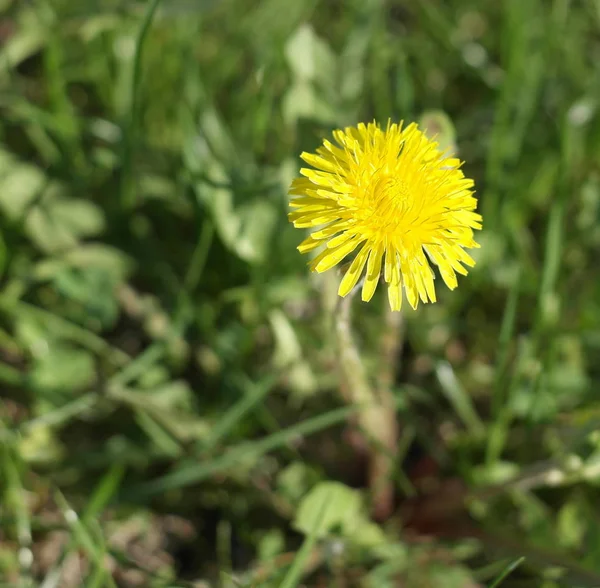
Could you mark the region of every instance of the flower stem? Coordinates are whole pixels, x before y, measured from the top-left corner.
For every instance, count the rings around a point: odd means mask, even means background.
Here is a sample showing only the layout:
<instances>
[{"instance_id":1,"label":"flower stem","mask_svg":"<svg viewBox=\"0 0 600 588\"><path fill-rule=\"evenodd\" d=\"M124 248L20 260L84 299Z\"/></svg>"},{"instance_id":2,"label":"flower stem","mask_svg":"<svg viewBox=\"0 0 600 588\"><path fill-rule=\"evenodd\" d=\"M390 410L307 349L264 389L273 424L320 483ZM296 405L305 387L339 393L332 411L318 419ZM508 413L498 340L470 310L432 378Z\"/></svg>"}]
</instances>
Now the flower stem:
<instances>
[{"instance_id":1,"label":"flower stem","mask_svg":"<svg viewBox=\"0 0 600 588\"><path fill-rule=\"evenodd\" d=\"M396 361L401 345L401 320L399 313L388 311L386 315L386 327L381 343L381 356L383 360L375 388L370 384L366 371L353 337L351 322L351 306L355 293L359 290L360 285L339 302L336 314L335 322L339 356L342 395L347 403L363 406L358 414L358 424L368 443L369 483L372 499L372 513L377 520L385 520L393 511L394 488L392 476L398 436L398 429L394 407L394 399L391 390L394 381Z\"/></svg>"},{"instance_id":2,"label":"flower stem","mask_svg":"<svg viewBox=\"0 0 600 588\"><path fill-rule=\"evenodd\" d=\"M402 350L403 338L403 313L393 311L386 305L385 312L384 328L380 343L380 361L376 386L376 391L378 402L378 439L381 444L380 450L374 453L370 466L370 484L373 494L374 517L378 520L383 520L391 516L394 506L394 485L392 480L399 437L399 428L396 416L394 395L392 389L395 381L398 365L398 359Z\"/></svg>"}]
</instances>

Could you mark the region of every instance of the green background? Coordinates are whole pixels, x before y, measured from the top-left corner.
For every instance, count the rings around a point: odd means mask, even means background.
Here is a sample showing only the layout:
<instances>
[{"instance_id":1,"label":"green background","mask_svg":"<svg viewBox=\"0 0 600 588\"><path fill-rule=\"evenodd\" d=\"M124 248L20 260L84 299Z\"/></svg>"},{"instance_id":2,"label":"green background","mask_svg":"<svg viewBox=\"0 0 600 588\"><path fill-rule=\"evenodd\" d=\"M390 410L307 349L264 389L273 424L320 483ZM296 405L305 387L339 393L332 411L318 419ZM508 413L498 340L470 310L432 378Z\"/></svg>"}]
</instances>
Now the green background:
<instances>
[{"instance_id":1,"label":"green background","mask_svg":"<svg viewBox=\"0 0 600 588\"><path fill-rule=\"evenodd\" d=\"M6 586L212 586L419 588L600 586L600 400L600 288L598 264L600 249L600 3L596 0L190 0L136 1L0 0L0 584ZM299 153L314 150L332 129L372 120L422 120L435 127L444 112L453 123L440 125L443 141L455 144L467 175L474 178L484 223L476 266L452 293L437 279L439 303L404 312L399 331L389 317L384 287L369 304L353 302L353 327L362 365L374 387L387 373L399 427L390 469L395 498L391 512L373 519L366 462L381 451L356 424L357 409L340 396L334 330L337 272L312 277L296 247L305 235L287 222L287 187L301 165ZM387 357L390 336L402 349Z\"/></svg>"}]
</instances>

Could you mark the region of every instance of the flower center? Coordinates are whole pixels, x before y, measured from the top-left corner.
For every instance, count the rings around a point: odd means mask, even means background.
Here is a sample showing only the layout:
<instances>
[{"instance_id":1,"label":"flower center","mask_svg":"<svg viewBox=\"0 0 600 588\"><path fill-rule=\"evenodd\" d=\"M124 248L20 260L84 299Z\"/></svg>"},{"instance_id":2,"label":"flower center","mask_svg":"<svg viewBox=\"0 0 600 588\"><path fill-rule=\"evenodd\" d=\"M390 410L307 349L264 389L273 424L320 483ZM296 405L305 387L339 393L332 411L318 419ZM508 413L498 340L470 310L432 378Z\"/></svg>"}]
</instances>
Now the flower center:
<instances>
[{"instance_id":1,"label":"flower center","mask_svg":"<svg viewBox=\"0 0 600 588\"><path fill-rule=\"evenodd\" d=\"M414 204L414 199L407 183L399 177L385 173L374 175L368 185L365 187L362 206L359 206L357 212L360 219L368 225L370 229L378 233L387 233L396 232Z\"/></svg>"},{"instance_id":2,"label":"flower center","mask_svg":"<svg viewBox=\"0 0 600 588\"><path fill-rule=\"evenodd\" d=\"M374 206L381 210L381 214L393 214L393 216L410 208L412 199L410 193L408 185L401 179L397 177L388 175L384 175L375 181L373 189L373 194Z\"/></svg>"}]
</instances>

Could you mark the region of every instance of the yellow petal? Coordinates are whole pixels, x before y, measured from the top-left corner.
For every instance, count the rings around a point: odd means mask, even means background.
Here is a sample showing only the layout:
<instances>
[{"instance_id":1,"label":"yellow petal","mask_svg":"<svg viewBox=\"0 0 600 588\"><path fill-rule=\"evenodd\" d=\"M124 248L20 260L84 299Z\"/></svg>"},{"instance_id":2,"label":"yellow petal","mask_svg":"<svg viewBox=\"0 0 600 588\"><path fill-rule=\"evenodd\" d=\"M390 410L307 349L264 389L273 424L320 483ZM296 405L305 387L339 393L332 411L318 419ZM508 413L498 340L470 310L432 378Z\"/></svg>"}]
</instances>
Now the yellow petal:
<instances>
[{"instance_id":1,"label":"yellow petal","mask_svg":"<svg viewBox=\"0 0 600 588\"><path fill-rule=\"evenodd\" d=\"M298 196L300 197L295 197L290 200L289 205L294 208L316 206L327 207L331 208L336 206L336 203L330 199L316 196Z\"/></svg>"},{"instance_id":2,"label":"yellow petal","mask_svg":"<svg viewBox=\"0 0 600 588\"><path fill-rule=\"evenodd\" d=\"M383 242L379 241L371 248L367 266L366 278L362 290L362 300L367 301L371 300L380 278L383 252L384 252Z\"/></svg>"},{"instance_id":3,"label":"yellow petal","mask_svg":"<svg viewBox=\"0 0 600 588\"><path fill-rule=\"evenodd\" d=\"M438 142L429 139L414 123L405 127L390 122L384 127L374 122L336 130L332 133L337 144L326 141L313 153L303 153L302 157L309 167L301 168L300 178L293 181L290 193L299 197L291 199L289 219L295 226L316 229L298 248L304 253L321 245L327 246L310 265L314 271L325 271L339 263L356 248L361 249L340 283L340 294L347 294L358 282L366 267L366 276L362 291L362 300L369 300L374 294L383 268L383 276L388 285L390 304L395 310L401 306L403 296L413 308L420 302L435 301L434 272L431 266L435 264L445 283L452 289L457 286L457 273L466 274L475 261L464 249L479 247L474 238L474 231L482 227L481 215L476 212L477 204L473 181L464 175L461 161L450 152L441 150Z\"/></svg>"},{"instance_id":4,"label":"yellow petal","mask_svg":"<svg viewBox=\"0 0 600 588\"><path fill-rule=\"evenodd\" d=\"M314 201L302 204L302 203L289 202L291 207L295 207L298 209L293 211L299 215L311 213L318 213L335 211L337 207L331 204L325 204L322 202Z\"/></svg>"},{"instance_id":5,"label":"yellow petal","mask_svg":"<svg viewBox=\"0 0 600 588\"><path fill-rule=\"evenodd\" d=\"M333 131L333 135L335 140L336 140L341 147L345 146L347 139L346 135L343 131L338 129Z\"/></svg>"},{"instance_id":6,"label":"yellow petal","mask_svg":"<svg viewBox=\"0 0 600 588\"><path fill-rule=\"evenodd\" d=\"M321 273L335 266L356 248L362 241L359 239L354 239L345 243L336 249L333 250L327 249L315 259L312 265L314 271Z\"/></svg>"},{"instance_id":7,"label":"yellow petal","mask_svg":"<svg viewBox=\"0 0 600 588\"><path fill-rule=\"evenodd\" d=\"M456 273L463 275L467 275L468 271L464 268L456 257L452 247L453 246L445 245L440 248L442 252L443 256L445 260Z\"/></svg>"},{"instance_id":8,"label":"yellow petal","mask_svg":"<svg viewBox=\"0 0 600 588\"><path fill-rule=\"evenodd\" d=\"M346 231L330 239L327 243L327 249L336 249L351 239L354 238L354 234L350 232Z\"/></svg>"},{"instance_id":9,"label":"yellow petal","mask_svg":"<svg viewBox=\"0 0 600 588\"><path fill-rule=\"evenodd\" d=\"M316 151L319 153L324 157L325 157L326 150L331 153L332 157L333 157L339 162L347 163L347 154L344 150L337 147L327 140L323 141L323 148L320 148Z\"/></svg>"},{"instance_id":10,"label":"yellow petal","mask_svg":"<svg viewBox=\"0 0 600 588\"><path fill-rule=\"evenodd\" d=\"M322 245L322 241L313 239L314 237L310 236L301 243L301 244L296 247L300 253L306 253L315 249Z\"/></svg>"},{"instance_id":11,"label":"yellow petal","mask_svg":"<svg viewBox=\"0 0 600 588\"><path fill-rule=\"evenodd\" d=\"M431 302L435 302L437 301L434 283L435 274L429 265L425 259L425 261L427 272L424 271L423 275L423 279L427 294L428 297Z\"/></svg>"},{"instance_id":12,"label":"yellow petal","mask_svg":"<svg viewBox=\"0 0 600 588\"><path fill-rule=\"evenodd\" d=\"M385 258L384 271L384 278L387 283L391 282L392 280L393 267L398 263L396 250L392 244L386 244Z\"/></svg>"},{"instance_id":13,"label":"yellow petal","mask_svg":"<svg viewBox=\"0 0 600 588\"><path fill-rule=\"evenodd\" d=\"M438 246L429 246L427 251L434 263L438 266L442 279L450 290L457 288L457 279L455 273L450 265L444 257Z\"/></svg>"},{"instance_id":14,"label":"yellow petal","mask_svg":"<svg viewBox=\"0 0 600 588\"><path fill-rule=\"evenodd\" d=\"M425 279L427 268L415 264L413 267L416 269L413 275L416 288L420 300L424 303L428 303L428 296L427 291L425 285Z\"/></svg>"},{"instance_id":15,"label":"yellow petal","mask_svg":"<svg viewBox=\"0 0 600 588\"><path fill-rule=\"evenodd\" d=\"M343 181L336 175L331 173L318 171L308 168L301 168L299 173L309 178L313 183L318 185L332 188L335 192L344 193L351 193L355 188L351 185Z\"/></svg>"},{"instance_id":16,"label":"yellow petal","mask_svg":"<svg viewBox=\"0 0 600 588\"><path fill-rule=\"evenodd\" d=\"M400 284L390 284L388 288L388 298L390 306L392 311L400 311L402 304L402 295L401 288Z\"/></svg>"},{"instance_id":17,"label":"yellow petal","mask_svg":"<svg viewBox=\"0 0 600 588\"><path fill-rule=\"evenodd\" d=\"M288 214L288 219L298 228L307 228L327 224L338 219L338 213L334 212L322 214L319 212L311 212L304 214L299 211L296 211Z\"/></svg>"},{"instance_id":18,"label":"yellow petal","mask_svg":"<svg viewBox=\"0 0 600 588\"><path fill-rule=\"evenodd\" d=\"M296 194L301 195L305 194L307 189L314 187L314 184L309 180L303 177L295 178L292 182L289 191L290 194Z\"/></svg>"},{"instance_id":19,"label":"yellow petal","mask_svg":"<svg viewBox=\"0 0 600 588\"><path fill-rule=\"evenodd\" d=\"M440 274L445 283L450 290L454 290L458 284L457 279L455 273L447 263L443 262L439 264Z\"/></svg>"},{"instance_id":20,"label":"yellow petal","mask_svg":"<svg viewBox=\"0 0 600 588\"><path fill-rule=\"evenodd\" d=\"M362 273L367 260L371 247L367 242L355 258L341 281L338 292L340 296L344 297L354 288Z\"/></svg>"},{"instance_id":21,"label":"yellow petal","mask_svg":"<svg viewBox=\"0 0 600 588\"><path fill-rule=\"evenodd\" d=\"M301 158L307 163L315 168L329 172L337 173L338 169L338 164L334 161L329 158L319 156L305 152L301 153Z\"/></svg>"},{"instance_id":22,"label":"yellow petal","mask_svg":"<svg viewBox=\"0 0 600 588\"><path fill-rule=\"evenodd\" d=\"M402 279L407 300L412 308L416 309L418 302L417 288L415 282L415 271L414 262L410 263L405 257L401 262L402 275Z\"/></svg>"},{"instance_id":23,"label":"yellow petal","mask_svg":"<svg viewBox=\"0 0 600 588\"><path fill-rule=\"evenodd\" d=\"M462 263L470 267L475 267L475 260L460 246L455 244L451 246L452 253L456 258L458 260Z\"/></svg>"},{"instance_id":24,"label":"yellow petal","mask_svg":"<svg viewBox=\"0 0 600 588\"><path fill-rule=\"evenodd\" d=\"M337 221L328 226L313 232L312 235L315 239L324 239L332 236L339 232L343 231L349 228L353 223L352 221Z\"/></svg>"}]
</instances>

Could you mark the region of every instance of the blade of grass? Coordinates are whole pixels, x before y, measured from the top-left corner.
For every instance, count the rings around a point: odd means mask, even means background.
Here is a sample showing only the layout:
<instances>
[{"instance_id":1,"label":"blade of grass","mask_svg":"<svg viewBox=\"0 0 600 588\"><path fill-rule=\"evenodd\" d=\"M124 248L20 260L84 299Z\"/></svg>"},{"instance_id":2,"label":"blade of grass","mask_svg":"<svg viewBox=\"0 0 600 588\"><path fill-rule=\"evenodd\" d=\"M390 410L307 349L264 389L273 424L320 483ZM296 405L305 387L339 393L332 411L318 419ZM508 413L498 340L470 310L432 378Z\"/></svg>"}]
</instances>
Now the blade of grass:
<instances>
[{"instance_id":1,"label":"blade of grass","mask_svg":"<svg viewBox=\"0 0 600 588\"><path fill-rule=\"evenodd\" d=\"M66 523L71 531L71 542L66 551L68 552L77 547L83 550L90 557L90 563L94 564L95 568L92 574L92 578L97 586L106 586L110 588L117 588L111 574L105 564L105 557L107 553L106 547L103 540L98 541L99 546L87 527L77 514L72 508L62 494L58 490L54 492L54 499L61 510Z\"/></svg>"},{"instance_id":2,"label":"blade of grass","mask_svg":"<svg viewBox=\"0 0 600 588\"><path fill-rule=\"evenodd\" d=\"M0 310L14 316L29 314L47 325L50 331L59 334L63 337L81 345L100 356L104 357L116 365L123 365L130 361L130 356L121 350L112 346L99 336L94 333L44 309L22 301L17 301L0 296Z\"/></svg>"},{"instance_id":3,"label":"blade of grass","mask_svg":"<svg viewBox=\"0 0 600 588\"><path fill-rule=\"evenodd\" d=\"M554 198L549 217L546 238L544 259L538 299L538 330L545 325L552 322L556 314L556 296L555 292L562 259L563 224L566 207L566 203L563 197Z\"/></svg>"},{"instance_id":4,"label":"blade of grass","mask_svg":"<svg viewBox=\"0 0 600 588\"><path fill-rule=\"evenodd\" d=\"M518 340L515 363L511 375L504 380L503 386L506 391L503 396L504 403L500 408L498 414L491 426L487 441L486 452L486 463L489 465L499 458L504 448L510 429L510 425L515 417L513 413L513 398L519 382L520 376L523 372L528 356L526 351L527 339L523 337Z\"/></svg>"},{"instance_id":5,"label":"blade of grass","mask_svg":"<svg viewBox=\"0 0 600 588\"><path fill-rule=\"evenodd\" d=\"M87 524L94 519L96 519L115 494L123 478L125 471L124 467L120 464L115 464L109 470L101 479L87 503L81 517L84 524Z\"/></svg>"},{"instance_id":6,"label":"blade of grass","mask_svg":"<svg viewBox=\"0 0 600 588\"><path fill-rule=\"evenodd\" d=\"M17 462L18 458L12 445L4 444L2 453L5 484L5 491L4 502L7 508L14 512L17 541L19 546L18 558L21 587L26 588L31 585L31 566L33 562L33 555L31 549L32 539L30 515L26 500L26 494L22 482L20 468Z\"/></svg>"},{"instance_id":7,"label":"blade of grass","mask_svg":"<svg viewBox=\"0 0 600 588\"><path fill-rule=\"evenodd\" d=\"M559 177L555 196L552 201L547 227L541 280L537 304L537 311L534 327L534 343L540 359L541 366L532 384L532 397L529 420L531 426L538 419L539 407L542 401L543 380L548 371L552 356L552 335L560 319L561 301L559 288L560 284L559 280L563 259L564 235L568 200L572 194L571 177L576 166L572 158L573 154L583 148L583 140L577 128L570 122L568 114L564 114L561 131L561 157Z\"/></svg>"},{"instance_id":8,"label":"blade of grass","mask_svg":"<svg viewBox=\"0 0 600 588\"><path fill-rule=\"evenodd\" d=\"M538 23L542 17L543 11L537 1L523 2L516 0L508 0L502 4L503 15L501 29L503 53L501 61L505 74L494 108L495 116L490 136L489 147L486 162L486 197L483 203L483 215L486 220L488 228L499 225L502 219L501 210L505 199L502 198L508 176L505 172L507 163L517 158L522 146L526 128L532 115L536 113L535 104L539 93L543 64L540 45L536 36L540 25L532 28L531 23Z\"/></svg>"},{"instance_id":9,"label":"blade of grass","mask_svg":"<svg viewBox=\"0 0 600 588\"><path fill-rule=\"evenodd\" d=\"M466 426L475 437L480 438L484 435L485 428L469 396L458 380L451 366L448 362L442 361L436 365L436 375L441 386L442 390L458 415Z\"/></svg>"},{"instance_id":10,"label":"blade of grass","mask_svg":"<svg viewBox=\"0 0 600 588\"><path fill-rule=\"evenodd\" d=\"M136 570L144 575L148 581L146 585L158 588L198 588L198 583L195 581L188 581L178 578L176 582L160 575L160 571L149 569L133 559L126 553L119 549L110 546L109 551L110 555L122 566L129 569Z\"/></svg>"},{"instance_id":11,"label":"blade of grass","mask_svg":"<svg viewBox=\"0 0 600 588\"><path fill-rule=\"evenodd\" d=\"M73 170L80 169L86 158L81 148L80 137L79 119L71 102L68 92L68 83L65 78L64 67L64 45L61 38L60 24L51 3L46 0L38 3L36 13L40 21L40 27L49 31L47 44L43 56L45 75L48 85L48 96L53 116L60 130L58 137L66 160L63 164Z\"/></svg>"},{"instance_id":12,"label":"blade of grass","mask_svg":"<svg viewBox=\"0 0 600 588\"><path fill-rule=\"evenodd\" d=\"M590 588L597 588L600 584L600 574L588 565L583 564L577 559L567 555L559 549L546 548L531 544L521 536L517 537L496 528L493 533L482 532L477 534L477 538L488 548L502 551L508 554L525 554L519 557L527 558L528 565L541 569L558 568L563 568L565 572L561 579L564 586L574 586Z\"/></svg>"},{"instance_id":13,"label":"blade of grass","mask_svg":"<svg viewBox=\"0 0 600 588\"><path fill-rule=\"evenodd\" d=\"M165 345L163 341L158 341L147 348L126 365L118 372L111 377L108 383L108 387L123 387L142 375L158 361L163 357L165 350Z\"/></svg>"},{"instance_id":14,"label":"blade of grass","mask_svg":"<svg viewBox=\"0 0 600 588\"><path fill-rule=\"evenodd\" d=\"M519 266L514 277L513 283L510 289L503 315L498 342L498 358L495 378L494 395L492 401L492 412L495 417L504 403L505 399L502 394L503 390L502 381L506 371L509 357L509 346L514 334L520 288L521 266Z\"/></svg>"},{"instance_id":15,"label":"blade of grass","mask_svg":"<svg viewBox=\"0 0 600 588\"><path fill-rule=\"evenodd\" d=\"M508 377L509 347L514 334L520 289L521 266L519 266L507 299L502 321L498 343L498 358L496 367L492 401L492 423L490 432L487 438L486 453L486 464L491 464L498 458L502 451L509 421L507 417L507 400L511 393L510 382L515 380Z\"/></svg>"},{"instance_id":16,"label":"blade of grass","mask_svg":"<svg viewBox=\"0 0 600 588\"><path fill-rule=\"evenodd\" d=\"M239 388L247 390L242 398L223 414L223 416L217 421L212 429L209 437L203 445L203 450L209 451L226 436L235 427L237 423L268 395L272 390L277 381L277 377L270 377L260 382L255 384L245 377L240 377Z\"/></svg>"},{"instance_id":17,"label":"blade of grass","mask_svg":"<svg viewBox=\"0 0 600 588\"><path fill-rule=\"evenodd\" d=\"M172 459L175 459L182 454L182 448L178 439L174 438L170 431L165 430L164 425L164 418L161 424L156 417L156 410L153 415L142 407L133 407L135 414L135 419L137 423L162 454Z\"/></svg>"},{"instance_id":18,"label":"blade of grass","mask_svg":"<svg viewBox=\"0 0 600 588\"><path fill-rule=\"evenodd\" d=\"M12 386L21 386L25 383L26 375L19 370L8 364L0 361L0 381L4 384Z\"/></svg>"},{"instance_id":19,"label":"blade of grass","mask_svg":"<svg viewBox=\"0 0 600 588\"><path fill-rule=\"evenodd\" d=\"M205 463L188 466L149 482L134 487L123 493L125 498L132 500L137 500L196 483L234 466L248 457L259 457L287 443L296 438L314 433L345 421L350 415L360 410L359 406L347 406L306 420L285 430L276 433L258 441L240 444L229 449L223 455Z\"/></svg>"},{"instance_id":20,"label":"blade of grass","mask_svg":"<svg viewBox=\"0 0 600 588\"><path fill-rule=\"evenodd\" d=\"M123 145L121 167L121 201L126 210L133 208L136 203L135 176L133 168L133 153L136 142L137 128L139 117L139 88L141 80L141 71L143 47L152 22L161 0L150 0L147 5L146 11L135 41L133 64L129 86L128 107L127 119L123 128Z\"/></svg>"},{"instance_id":21,"label":"blade of grass","mask_svg":"<svg viewBox=\"0 0 600 588\"><path fill-rule=\"evenodd\" d=\"M184 440L179 431L179 423L170 413L150 402L133 389L117 387L112 387L109 391L109 398L128 406L135 412L138 422L155 443L159 447L169 455L179 454L181 450L180 446Z\"/></svg>"},{"instance_id":22,"label":"blade of grass","mask_svg":"<svg viewBox=\"0 0 600 588\"><path fill-rule=\"evenodd\" d=\"M501 573L493 582L488 588L496 588L518 567L524 562L526 557L522 556L511 562L506 567Z\"/></svg>"},{"instance_id":23,"label":"blade of grass","mask_svg":"<svg viewBox=\"0 0 600 588\"><path fill-rule=\"evenodd\" d=\"M184 330L184 310L186 303L189 303L189 295L198 284L204 269L214 234L214 228L210 220L204 220L199 238L188 267L178 299L173 322L173 329L171 334L175 336L181 335ZM108 386L123 387L136 379L144 373L164 356L168 348L164 341L157 341L151 345L110 378Z\"/></svg>"},{"instance_id":24,"label":"blade of grass","mask_svg":"<svg viewBox=\"0 0 600 588\"><path fill-rule=\"evenodd\" d=\"M90 392L58 408L31 419L21 425L20 429L24 432L34 427L42 425L55 427L70 420L77 415L88 410L94 406L99 397L96 393Z\"/></svg>"},{"instance_id":25,"label":"blade of grass","mask_svg":"<svg viewBox=\"0 0 600 588\"><path fill-rule=\"evenodd\" d=\"M192 292L198 286L208 259L208 255L213 241L215 232L213 223L208 218L204 217L201 226L198 241L192 255L183 283L185 292Z\"/></svg>"}]
</instances>

